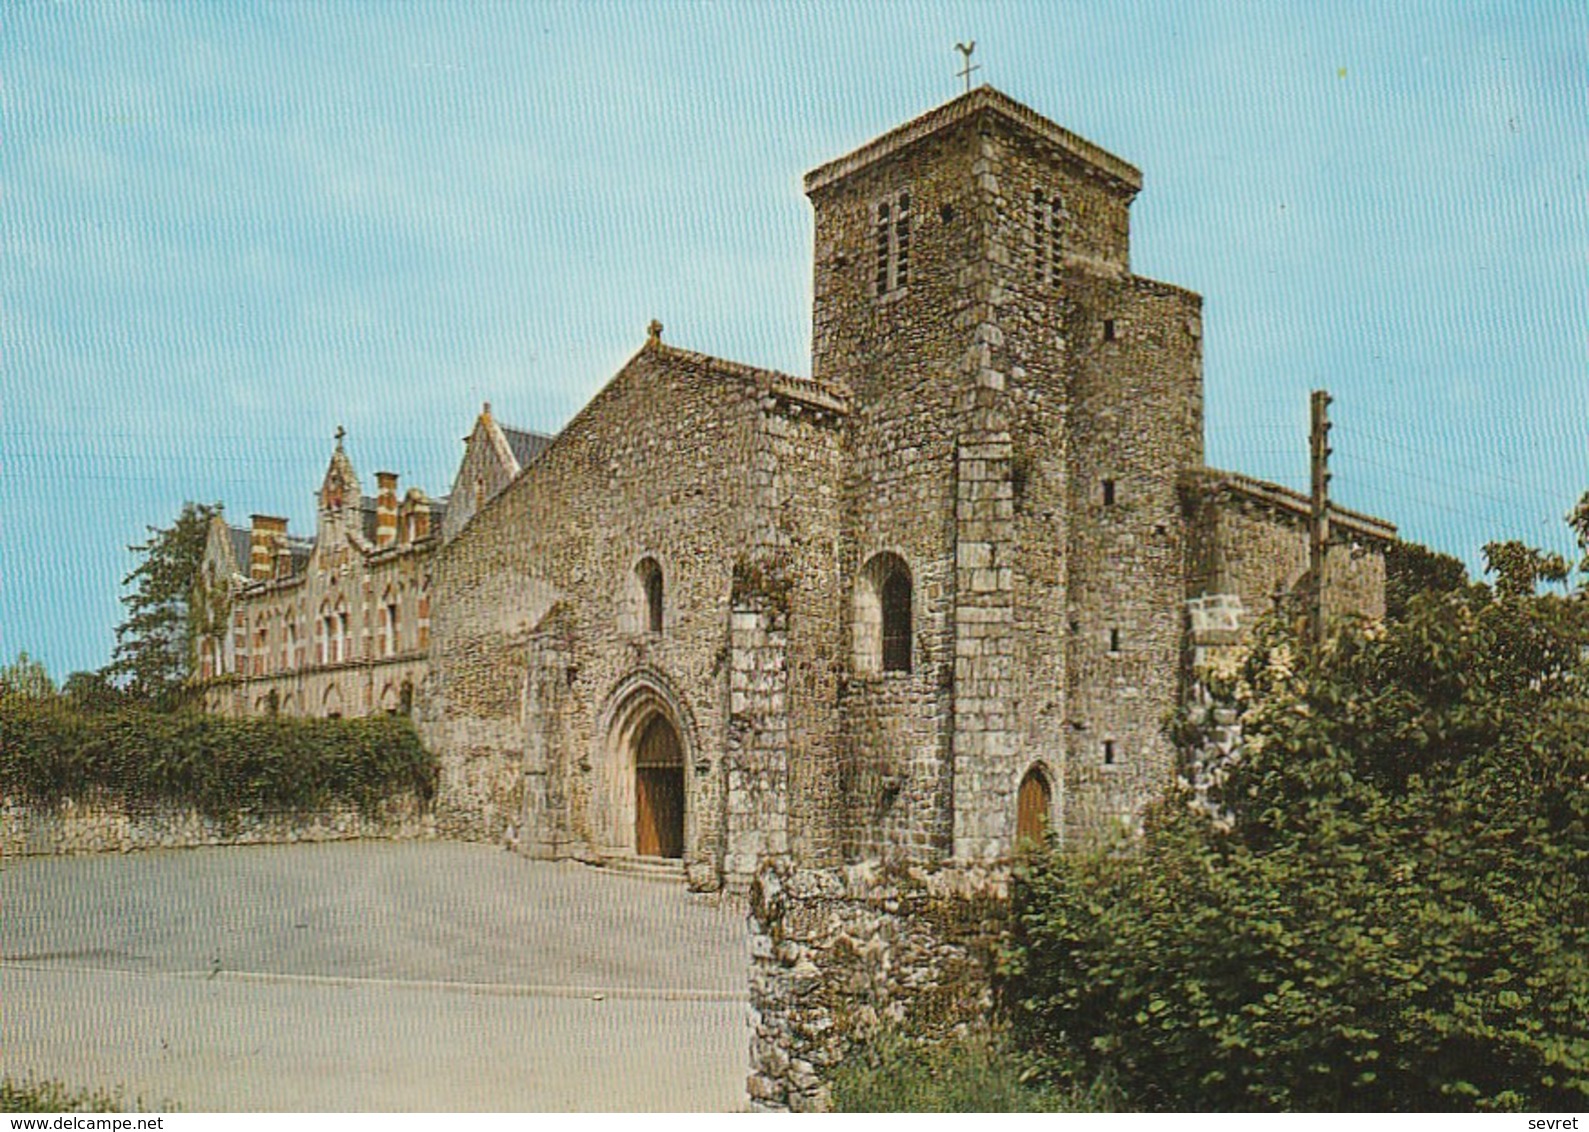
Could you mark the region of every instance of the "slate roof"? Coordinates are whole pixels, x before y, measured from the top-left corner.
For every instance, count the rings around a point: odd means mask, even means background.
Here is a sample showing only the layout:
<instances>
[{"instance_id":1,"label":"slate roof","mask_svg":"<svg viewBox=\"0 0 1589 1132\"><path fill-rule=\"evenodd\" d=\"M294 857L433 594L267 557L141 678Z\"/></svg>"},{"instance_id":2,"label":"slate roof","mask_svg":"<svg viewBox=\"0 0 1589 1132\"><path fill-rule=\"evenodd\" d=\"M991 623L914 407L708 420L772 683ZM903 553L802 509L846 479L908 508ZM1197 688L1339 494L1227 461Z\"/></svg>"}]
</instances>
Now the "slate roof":
<instances>
[{"instance_id":1,"label":"slate roof","mask_svg":"<svg viewBox=\"0 0 1589 1132\"><path fill-rule=\"evenodd\" d=\"M238 572L246 578L250 575L252 561L251 548L251 533L249 529L228 524L227 529L232 551ZM296 576L305 570L314 548L314 539L302 536L287 535L287 545L291 555L291 574Z\"/></svg>"},{"instance_id":2,"label":"slate roof","mask_svg":"<svg viewBox=\"0 0 1589 1132\"><path fill-rule=\"evenodd\" d=\"M228 524L227 528L236 567L240 573L246 576L249 572L251 560L251 533L249 529L235 526Z\"/></svg>"},{"instance_id":3,"label":"slate roof","mask_svg":"<svg viewBox=\"0 0 1589 1132\"><path fill-rule=\"evenodd\" d=\"M315 544L313 539L294 536L288 536L288 545L291 555L291 570L293 577L305 572Z\"/></svg>"},{"instance_id":4,"label":"slate roof","mask_svg":"<svg viewBox=\"0 0 1589 1132\"><path fill-rule=\"evenodd\" d=\"M554 436L517 428L499 423L499 427L521 469L525 468L545 450L553 442Z\"/></svg>"}]
</instances>

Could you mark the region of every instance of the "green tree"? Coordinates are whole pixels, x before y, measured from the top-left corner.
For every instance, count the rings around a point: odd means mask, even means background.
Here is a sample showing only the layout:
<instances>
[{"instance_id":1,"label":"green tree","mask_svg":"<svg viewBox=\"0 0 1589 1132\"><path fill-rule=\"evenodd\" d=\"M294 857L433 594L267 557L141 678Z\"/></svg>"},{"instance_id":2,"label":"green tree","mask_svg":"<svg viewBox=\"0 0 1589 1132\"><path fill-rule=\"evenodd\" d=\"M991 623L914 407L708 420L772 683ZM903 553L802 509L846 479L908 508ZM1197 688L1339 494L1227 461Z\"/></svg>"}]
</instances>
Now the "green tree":
<instances>
[{"instance_id":1,"label":"green tree","mask_svg":"<svg viewBox=\"0 0 1589 1132\"><path fill-rule=\"evenodd\" d=\"M1575 531L1580 552L1579 571L1587 576L1584 585L1589 586L1589 491L1586 491L1567 518L1568 525Z\"/></svg>"},{"instance_id":2,"label":"green tree","mask_svg":"<svg viewBox=\"0 0 1589 1132\"><path fill-rule=\"evenodd\" d=\"M1487 543L1483 549L1487 573L1496 574L1495 589L1502 595L1515 597L1535 594L1538 583L1564 583L1569 577L1569 567L1564 557L1556 553L1543 551L1515 540Z\"/></svg>"},{"instance_id":3,"label":"green tree","mask_svg":"<svg viewBox=\"0 0 1589 1132\"><path fill-rule=\"evenodd\" d=\"M1508 588L1415 596L1401 621L1350 630L1316 658L1272 629L1223 693L1242 713L1243 745L1214 786L1215 818L1175 797L1155 811L1139 853L1037 859L1018 885L1010 993L1024 1043L1113 1076L1133 1102L1172 1109L1419 1110L1583 1108L1589 1097L1589 749L1589 602Z\"/></svg>"},{"instance_id":4,"label":"green tree","mask_svg":"<svg viewBox=\"0 0 1589 1132\"><path fill-rule=\"evenodd\" d=\"M1398 619L1405 616L1412 597L1424 592L1447 593L1459 590L1468 584L1466 568L1459 559L1410 541L1396 540L1387 547L1385 559L1385 576L1386 618Z\"/></svg>"},{"instance_id":5,"label":"green tree","mask_svg":"<svg viewBox=\"0 0 1589 1132\"><path fill-rule=\"evenodd\" d=\"M11 664L0 670L0 698L8 699L13 698L37 700L51 699L56 693L56 688L43 664L22 650Z\"/></svg>"},{"instance_id":6,"label":"green tree","mask_svg":"<svg viewBox=\"0 0 1589 1132\"><path fill-rule=\"evenodd\" d=\"M175 523L169 528L149 527L149 541L129 548L142 559L122 583L132 590L121 598L129 616L117 629L117 642L111 663L102 672L130 698L166 711L181 705L193 666L195 631L191 597L197 579L211 519L222 511L220 506L185 504Z\"/></svg>"},{"instance_id":7,"label":"green tree","mask_svg":"<svg viewBox=\"0 0 1589 1132\"><path fill-rule=\"evenodd\" d=\"M79 671L70 674L63 683L61 691L62 695L70 705L80 711L99 712L114 710L125 705L127 697L102 671Z\"/></svg>"}]
</instances>

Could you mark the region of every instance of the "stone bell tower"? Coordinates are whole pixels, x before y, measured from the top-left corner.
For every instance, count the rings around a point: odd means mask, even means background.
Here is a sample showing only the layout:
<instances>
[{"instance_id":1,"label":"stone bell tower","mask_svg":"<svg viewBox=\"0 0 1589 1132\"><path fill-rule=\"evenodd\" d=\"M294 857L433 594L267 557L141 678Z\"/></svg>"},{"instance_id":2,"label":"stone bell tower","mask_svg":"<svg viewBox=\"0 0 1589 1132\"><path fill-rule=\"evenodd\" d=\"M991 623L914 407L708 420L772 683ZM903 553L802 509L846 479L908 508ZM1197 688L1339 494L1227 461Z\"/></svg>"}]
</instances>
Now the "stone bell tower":
<instances>
[{"instance_id":1,"label":"stone bell tower","mask_svg":"<svg viewBox=\"0 0 1589 1132\"><path fill-rule=\"evenodd\" d=\"M1094 670L1089 651L1108 591L1141 585L1134 563L1114 577L1098 558L1096 496L1105 467L1138 505L1150 495L1168 556L1154 554L1146 568L1166 571L1150 604L1178 636L1181 599L1175 479L1179 467L1200 463L1200 413L1187 412L1184 394L1197 383L1196 365L1170 364L1176 375L1146 409L1098 404L1127 361L1123 332L1136 324L1138 281L1129 272L1129 205L1142 184L1137 169L984 85L808 174L805 188L815 210L813 376L849 387L848 467L841 495L841 573L856 649L844 694L847 849L854 856L992 858L1009 854L1016 838L1017 793L1030 776L1041 780L1052 824L1071 825L1066 805L1081 800L1087 813L1121 799L1078 799L1071 772L1093 722L1076 714L1115 673ZM883 637L900 628L875 590L904 574L908 583L908 660L873 664L871 610L882 608ZM1153 485L1137 484L1129 419L1153 414L1152 443L1174 449L1166 467L1159 451L1139 454ZM1154 744L1120 728L1113 754ZM1114 362L1092 357L1106 333ZM1166 671L1178 671L1178 643L1163 658Z\"/></svg>"}]
</instances>

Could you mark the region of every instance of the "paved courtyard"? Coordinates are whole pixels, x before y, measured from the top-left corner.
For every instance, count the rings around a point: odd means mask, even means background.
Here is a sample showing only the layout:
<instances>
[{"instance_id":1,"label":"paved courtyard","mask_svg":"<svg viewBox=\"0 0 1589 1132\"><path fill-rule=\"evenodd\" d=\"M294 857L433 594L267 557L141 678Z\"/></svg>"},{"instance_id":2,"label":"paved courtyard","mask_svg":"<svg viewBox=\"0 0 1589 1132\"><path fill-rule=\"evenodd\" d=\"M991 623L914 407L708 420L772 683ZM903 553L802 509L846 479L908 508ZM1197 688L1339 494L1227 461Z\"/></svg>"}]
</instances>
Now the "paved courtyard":
<instances>
[{"instance_id":1,"label":"paved courtyard","mask_svg":"<svg viewBox=\"0 0 1589 1132\"><path fill-rule=\"evenodd\" d=\"M160 851L127 856L7 859L0 875L0 1071L106 1087L192 1110L723 1110L743 1108L747 1060L744 915L687 895L680 887L568 864L535 863L482 845L363 843Z\"/></svg>"}]
</instances>

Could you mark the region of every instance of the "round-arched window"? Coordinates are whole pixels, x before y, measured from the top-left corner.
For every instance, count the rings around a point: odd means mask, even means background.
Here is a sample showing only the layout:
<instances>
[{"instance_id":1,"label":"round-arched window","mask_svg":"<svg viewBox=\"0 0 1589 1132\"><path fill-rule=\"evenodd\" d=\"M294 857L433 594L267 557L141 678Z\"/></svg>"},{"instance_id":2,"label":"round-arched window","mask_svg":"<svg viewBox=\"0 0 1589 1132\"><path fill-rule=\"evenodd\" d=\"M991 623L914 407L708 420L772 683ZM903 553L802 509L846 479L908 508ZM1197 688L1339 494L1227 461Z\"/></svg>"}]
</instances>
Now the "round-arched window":
<instances>
[{"instance_id":1,"label":"round-arched window","mask_svg":"<svg viewBox=\"0 0 1589 1132\"><path fill-rule=\"evenodd\" d=\"M913 667L913 585L909 567L898 555L886 552L873 556L862 570L857 585L854 610L855 666L859 673L894 672L911 672Z\"/></svg>"}]
</instances>

